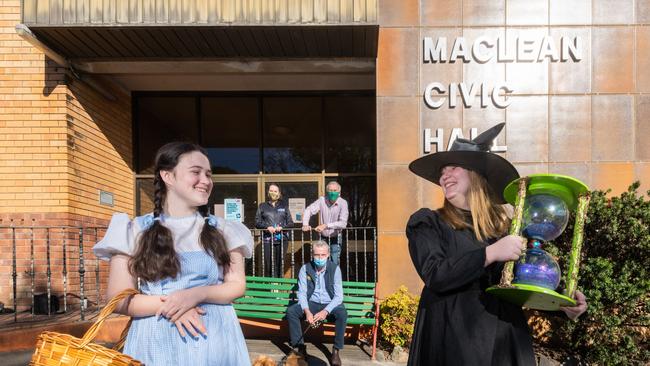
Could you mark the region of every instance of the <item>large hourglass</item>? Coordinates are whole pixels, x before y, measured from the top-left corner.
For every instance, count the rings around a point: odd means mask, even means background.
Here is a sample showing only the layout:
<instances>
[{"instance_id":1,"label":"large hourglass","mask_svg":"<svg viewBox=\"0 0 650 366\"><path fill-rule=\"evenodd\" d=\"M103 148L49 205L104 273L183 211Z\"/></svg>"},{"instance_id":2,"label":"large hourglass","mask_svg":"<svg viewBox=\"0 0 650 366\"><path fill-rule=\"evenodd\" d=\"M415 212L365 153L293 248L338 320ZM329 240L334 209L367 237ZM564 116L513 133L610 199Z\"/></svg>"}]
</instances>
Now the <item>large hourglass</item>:
<instances>
[{"instance_id":1,"label":"large hourglass","mask_svg":"<svg viewBox=\"0 0 650 366\"><path fill-rule=\"evenodd\" d=\"M525 236L528 240L527 249L518 261L505 263L501 283L497 286L490 287L487 291L506 300L528 308L543 310L558 310L562 306L574 306L573 294L576 289L584 222L589 199L589 188L578 180L571 177L551 174L537 174L521 178L510 183L504 191L504 199L516 206L510 233ZM576 219L565 289L563 294L556 292L561 276L559 265L555 259L543 249L544 244L557 238L566 228L571 210L576 210Z\"/></svg>"}]
</instances>

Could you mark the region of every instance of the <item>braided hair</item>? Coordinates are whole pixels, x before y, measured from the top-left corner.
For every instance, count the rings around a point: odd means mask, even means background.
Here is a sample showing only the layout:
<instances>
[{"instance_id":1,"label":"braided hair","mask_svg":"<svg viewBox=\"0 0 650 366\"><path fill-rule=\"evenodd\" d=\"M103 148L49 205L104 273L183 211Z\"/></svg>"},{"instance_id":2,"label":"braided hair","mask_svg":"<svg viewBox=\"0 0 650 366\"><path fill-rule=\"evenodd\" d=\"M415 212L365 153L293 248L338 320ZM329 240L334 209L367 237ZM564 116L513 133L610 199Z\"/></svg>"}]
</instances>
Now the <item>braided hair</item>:
<instances>
[{"instance_id":1,"label":"braided hair","mask_svg":"<svg viewBox=\"0 0 650 366\"><path fill-rule=\"evenodd\" d=\"M132 275L150 282L154 282L168 277L175 278L180 270L180 262L174 248L173 237L171 232L160 220L167 194L167 188L161 176L161 171L172 171L178 164L182 155L197 151L208 157L206 150L196 144L181 142L172 142L161 147L158 151L155 159L153 223L142 231L137 240L136 251L129 261L129 270ZM200 244L207 253L212 256L226 274L230 268L230 258L224 237L221 231L208 223L209 219L208 206L204 205L196 208L205 220L200 236Z\"/></svg>"}]
</instances>

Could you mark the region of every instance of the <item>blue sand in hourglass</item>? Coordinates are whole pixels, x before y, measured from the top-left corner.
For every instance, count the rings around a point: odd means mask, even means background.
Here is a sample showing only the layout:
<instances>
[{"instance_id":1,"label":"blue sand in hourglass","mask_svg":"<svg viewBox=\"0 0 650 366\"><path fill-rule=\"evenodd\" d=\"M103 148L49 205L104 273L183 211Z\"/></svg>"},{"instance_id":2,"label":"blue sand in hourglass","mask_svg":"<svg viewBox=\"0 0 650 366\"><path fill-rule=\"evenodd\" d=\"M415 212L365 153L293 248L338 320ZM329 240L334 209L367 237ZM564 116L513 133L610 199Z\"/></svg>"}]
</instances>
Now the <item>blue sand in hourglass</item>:
<instances>
[{"instance_id":1,"label":"blue sand in hourglass","mask_svg":"<svg viewBox=\"0 0 650 366\"><path fill-rule=\"evenodd\" d=\"M544 194L537 194L526 198L525 206L522 223L523 229L522 234L527 237L544 241L554 240L565 230L569 217L569 210L563 200L555 196Z\"/></svg>"},{"instance_id":2,"label":"blue sand in hourglass","mask_svg":"<svg viewBox=\"0 0 650 366\"><path fill-rule=\"evenodd\" d=\"M550 254L539 248L532 248L527 250L524 258L516 263L515 270L514 283L538 286L554 290L557 288L560 280L560 270L557 263Z\"/></svg>"},{"instance_id":3,"label":"blue sand in hourglass","mask_svg":"<svg viewBox=\"0 0 650 366\"><path fill-rule=\"evenodd\" d=\"M548 240L545 238L555 238L560 235L563 230L563 228L556 223L552 222L541 222L539 223L532 223L525 227L523 231L523 235L524 237L542 240Z\"/></svg>"}]
</instances>

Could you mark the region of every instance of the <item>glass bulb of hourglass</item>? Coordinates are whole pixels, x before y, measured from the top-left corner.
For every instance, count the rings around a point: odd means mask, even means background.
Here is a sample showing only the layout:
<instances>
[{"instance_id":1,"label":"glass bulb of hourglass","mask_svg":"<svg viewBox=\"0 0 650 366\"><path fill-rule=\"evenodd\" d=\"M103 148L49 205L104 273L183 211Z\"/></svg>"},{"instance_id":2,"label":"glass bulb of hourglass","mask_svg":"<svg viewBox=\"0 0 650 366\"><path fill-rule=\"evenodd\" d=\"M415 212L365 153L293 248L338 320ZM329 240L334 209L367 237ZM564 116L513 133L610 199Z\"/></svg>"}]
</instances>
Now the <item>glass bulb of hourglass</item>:
<instances>
[{"instance_id":1,"label":"glass bulb of hourglass","mask_svg":"<svg viewBox=\"0 0 650 366\"><path fill-rule=\"evenodd\" d=\"M527 197L524 204L524 211L522 221L522 232L525 237L542 241L549 241L555 239L563 232L567 225L569 218L569 211L567 206L563 200L556 196L545 194L538 194Z\"/></svg>"},{"instance_id":2,"label":"glass bulb of hourglass","mask_svg":"<svg viewBox=\"0 0 650 366\"><path fill-rule=\"evenodd\" d=\"M537 286L555 290L559 284L560 278L560 269L556 260L548 253L541 248L541 243L536 240L532 242L532 248L528 249L520 260L516 262L515 266L513 283L520 284L524 284Z\"/></svg>"}]
</instances>

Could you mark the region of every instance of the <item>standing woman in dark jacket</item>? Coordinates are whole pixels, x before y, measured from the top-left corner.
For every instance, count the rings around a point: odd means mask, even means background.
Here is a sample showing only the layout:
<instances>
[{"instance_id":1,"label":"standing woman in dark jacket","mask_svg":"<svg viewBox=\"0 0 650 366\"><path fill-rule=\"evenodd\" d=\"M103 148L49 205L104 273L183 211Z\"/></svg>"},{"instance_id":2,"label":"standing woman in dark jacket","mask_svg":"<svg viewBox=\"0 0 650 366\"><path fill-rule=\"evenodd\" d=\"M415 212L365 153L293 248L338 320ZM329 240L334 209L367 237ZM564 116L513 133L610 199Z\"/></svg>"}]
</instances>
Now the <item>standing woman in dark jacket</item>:
<instances>
[{"instance_id":1,"label":"standing woman in dark jacket","mask_svg":"<svg viewBox=\"0 0 650 366\"><path fill-rule=\"evenodd\" d=\"M263 239L264 275L268 277L283 277L282 258L288 247L288 232L282 230L288 228L292 228L294 224L287 204L282 198L282 194L279 185L270 183L267 195L267 201L260 204L256 214L255 223L257 229L264 229L262 237Z\"/></svg>"},{"instance_id":2,"label":"standing woman in dark jacket","mask_svg":"<svg viewBox=\"0 0 650 366\"><path fill-rule=\"evenodd\" d=\"M515 235L507 235L510 221L503 206L502 192L509 182L519 177L515 168L505 159L489 151L492 142L503 126L499 124L472 140L456 139L449 151L428 155L412 162L409 167L412 172L440 186L445 197L443 207L437 210L421 209L411 216L406 229L411 259L424 284L416 318L408 365L536 365L529 328L521 307L504 301L485 292L486 287L499 283L504 262L518 259L526 249L526 239ZM586 300L582 292L576 291L577 306L561 309L574 320L587 309Z\"/></svg>"}]
</instances>

